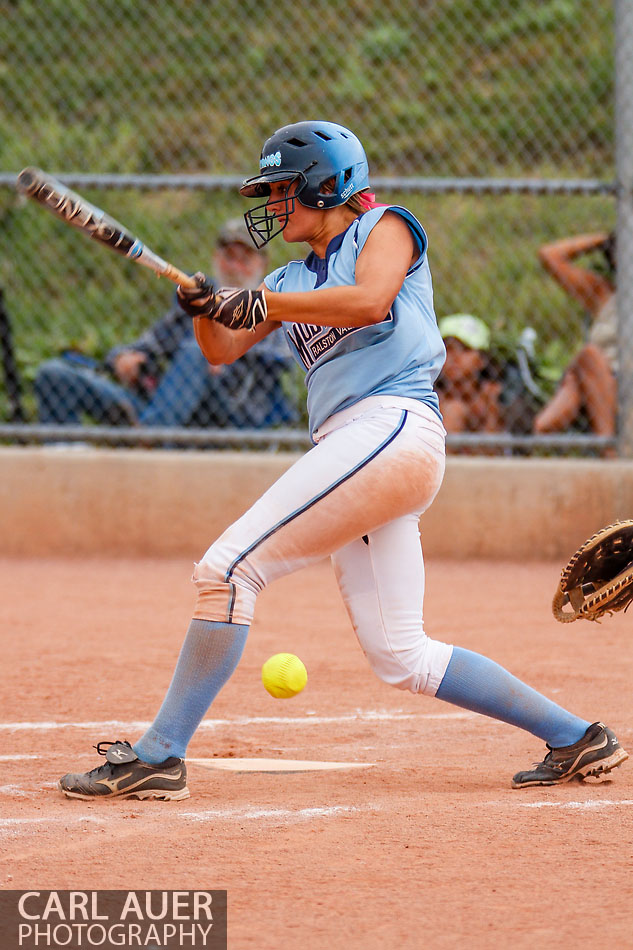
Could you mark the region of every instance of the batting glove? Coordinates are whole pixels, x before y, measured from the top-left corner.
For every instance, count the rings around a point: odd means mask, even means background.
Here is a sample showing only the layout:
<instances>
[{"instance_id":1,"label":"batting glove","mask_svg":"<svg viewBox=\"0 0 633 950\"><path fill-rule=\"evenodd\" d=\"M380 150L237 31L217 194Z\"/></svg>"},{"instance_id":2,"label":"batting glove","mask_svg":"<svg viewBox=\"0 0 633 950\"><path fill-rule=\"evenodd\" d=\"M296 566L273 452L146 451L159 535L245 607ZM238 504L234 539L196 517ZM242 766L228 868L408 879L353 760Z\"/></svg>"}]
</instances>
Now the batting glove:
<instances>
[{"instance_id":1,"label":"batting glove","mask_svg":"<svg viewBox=\"0 0 633 950\"><path fill-rule=\"evenodd\" d=\"M193 276L197 283L196 287L185 287L178 285L176 294L179 304L184 311L191 317L210 317L216 304L216 300L213 285L203 273L198 272Z\"/></svg>"},{"instance_id":2,"label":"batting glove","mask_svg":"<svg viewBox=\"0 0 633 950\"><path fill-rule=\"evenodd\" d=\"M216 321L231 329L245 329L252 331L267 318L267 303L263 290L243 290L231 288L225 288L219 290L214 296L214 303L209 316Z\"/></svg>"}]
</instances>

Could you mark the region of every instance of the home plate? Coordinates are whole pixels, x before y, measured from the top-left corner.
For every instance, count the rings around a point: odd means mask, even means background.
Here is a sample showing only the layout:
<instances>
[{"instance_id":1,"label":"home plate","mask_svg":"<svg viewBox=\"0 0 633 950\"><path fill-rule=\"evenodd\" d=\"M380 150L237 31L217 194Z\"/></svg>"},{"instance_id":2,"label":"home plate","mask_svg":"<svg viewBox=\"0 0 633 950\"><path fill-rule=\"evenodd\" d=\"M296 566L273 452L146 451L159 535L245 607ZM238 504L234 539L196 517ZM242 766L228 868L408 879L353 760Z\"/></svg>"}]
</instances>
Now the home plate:
<instances>
[{"instance_id":1,"label":"home plate","mask_svg":"<svg viewBox=\"0 0 633 950\"><path fill-rule=\"evenodd\" d=\"M243 772L287 773L296 772L305 772L325 770L366 768L372 767L375 763L334 762L319 761L254 758L224 758L216 757L214 758L199 758L187 759L187 764L199 765L205 768Z\"/></svg>"}]
</instances>

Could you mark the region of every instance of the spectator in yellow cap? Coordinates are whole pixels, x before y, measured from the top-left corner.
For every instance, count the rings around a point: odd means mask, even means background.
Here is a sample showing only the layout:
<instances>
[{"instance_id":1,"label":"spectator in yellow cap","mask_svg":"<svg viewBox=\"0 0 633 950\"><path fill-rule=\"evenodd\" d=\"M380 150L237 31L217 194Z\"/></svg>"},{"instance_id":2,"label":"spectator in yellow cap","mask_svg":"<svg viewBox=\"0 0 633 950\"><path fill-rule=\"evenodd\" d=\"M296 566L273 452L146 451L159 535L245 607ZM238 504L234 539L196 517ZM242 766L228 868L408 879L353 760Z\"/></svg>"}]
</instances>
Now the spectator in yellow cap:
<instances>
[{"instance_id":1,"label":"spectator in yellow cap","mask_svg":"<svg viewBox=\"0 0 633 950\"><path fill-rule=\"evenodd\" d=\"M454 314L440 319L439 326L446 348L446 361L436 386L439 396L444 425L448 433L475 432L497 432L503 429L500 397L502 388L489 355L491 340L490 330L483 320L471 314Z\"/></svg>"}]
</instances>

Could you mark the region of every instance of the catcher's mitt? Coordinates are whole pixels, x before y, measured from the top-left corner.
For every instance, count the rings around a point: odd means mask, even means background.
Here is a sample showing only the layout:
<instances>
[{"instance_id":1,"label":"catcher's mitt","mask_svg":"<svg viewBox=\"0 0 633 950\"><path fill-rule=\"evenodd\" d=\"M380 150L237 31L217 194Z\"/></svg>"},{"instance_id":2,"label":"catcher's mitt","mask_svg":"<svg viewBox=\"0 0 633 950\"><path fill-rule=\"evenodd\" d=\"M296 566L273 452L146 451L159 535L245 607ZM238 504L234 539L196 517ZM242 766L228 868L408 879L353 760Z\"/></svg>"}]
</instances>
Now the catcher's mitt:
<instances>
[{"instance_id":1,"label":"catcher's mitt","mask_svg":"<svg viewBox=\"0 0 633 950\"><path fill-rule=\"evenodd\" d=\"M600 530L585 542L572 557L562 573L553 601L552 608L555 618L562 623L582 619L598 621L603 615L626 609L633 599L633 520L617 522Z\"/></svg>"}]
</instances>

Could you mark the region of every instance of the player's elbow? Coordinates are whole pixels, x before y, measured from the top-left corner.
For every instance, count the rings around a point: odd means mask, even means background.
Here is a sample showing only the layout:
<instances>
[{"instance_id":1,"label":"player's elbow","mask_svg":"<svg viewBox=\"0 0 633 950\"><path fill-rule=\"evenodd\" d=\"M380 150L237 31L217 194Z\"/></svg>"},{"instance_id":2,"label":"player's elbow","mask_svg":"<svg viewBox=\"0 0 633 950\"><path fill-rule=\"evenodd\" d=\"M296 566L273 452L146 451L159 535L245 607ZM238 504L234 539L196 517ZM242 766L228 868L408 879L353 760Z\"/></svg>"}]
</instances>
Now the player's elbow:
<instances>
[{"instance_id":1,"label":"player's elbow","mask_svg":"<svg viewBox=\"0 0 633 950\"><path fill-rule=\"evenodd\" d=\"M234 361L227 357L226 353L210 346L204 341L198 341L202 353L210 365L215 366L221 366Z\"/></svg>"},{"instance_id":2,"label":"player's elbow","mask_svg":"<svg viewBox=\"0 0 633 950\"><path fill-rule=\"evenodd\" d=\"M368 325L375 325L384 321L389 314L390 306L385 306L387 307L373 308L369 313L365 314L367 318L364 322Z\"/></svg>"},{"instance_id":3,"label":"player's elbow","mask_svg":"<svg viewBox=\"0 0 633 950\"><path fill-rule=\"evenodd\" d=\"M383 295L379 297L372 295L364 298L360 303L359 311L362 315L362 320L365 325L373 325L378 324L385 320L388 315L393 303L393 297Z\"/></svg>"},{"instance_id":4,"label":"player's elbow","mask_svg":"<svg viewBox=\"0 0 633 950\"><path fill-rule=\"evenodd\" d=\"M201 351L209 363L214 366L223 365L233 361L236 357L232 356L233 350L230 332L223 327L206 318L195 317L193 321L194 334Z\"/></svg>"},{"instance_id":5,"label":"player's elbow","mask_svg":"<svg viewBox=\"0 0 633 950\"><path fill-rule=\"evenodd\" d=\"M212 360L209 360L210 363L215 366L224 365L229 365L237 361L243 353L232 352L225 354L223 358L218 357Z\"/></svg>"}]
</instances>

